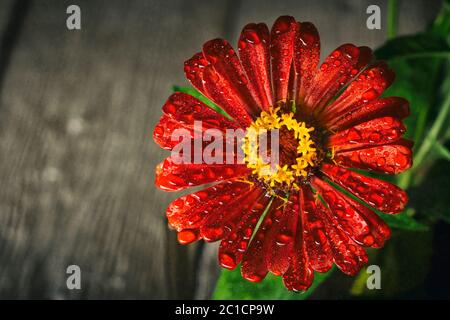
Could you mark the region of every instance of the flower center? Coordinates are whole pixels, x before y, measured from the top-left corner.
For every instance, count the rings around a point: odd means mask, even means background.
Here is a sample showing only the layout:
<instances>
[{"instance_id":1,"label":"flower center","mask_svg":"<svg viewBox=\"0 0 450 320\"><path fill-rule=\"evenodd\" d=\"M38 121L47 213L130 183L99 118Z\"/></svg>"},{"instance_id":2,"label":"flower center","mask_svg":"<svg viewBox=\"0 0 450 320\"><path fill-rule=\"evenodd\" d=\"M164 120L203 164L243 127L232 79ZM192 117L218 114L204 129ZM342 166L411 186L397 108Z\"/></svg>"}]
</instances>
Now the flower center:
<instances>
[{"instance_id":1,"label":"flower center","mask_svg":"<svg viewBox=\"0 0 450 320\"><path fill-rule=\"evenodd\" d=\"M246 136L244 138L242 147L245 155L244 160L248 168L253 169L252 173L261 181L271 187L278 186L276 187L287 188L293 187L298 188L298 184L305 180L311 168L315 167L318 159L316 145L310 134L314 131L314 127L307 127L305 123L295 119L293 112L289 113L279 114L279 108L274 108L267 112L263 111L260 116L247 128Z\"/></svg>"}]
</instances>

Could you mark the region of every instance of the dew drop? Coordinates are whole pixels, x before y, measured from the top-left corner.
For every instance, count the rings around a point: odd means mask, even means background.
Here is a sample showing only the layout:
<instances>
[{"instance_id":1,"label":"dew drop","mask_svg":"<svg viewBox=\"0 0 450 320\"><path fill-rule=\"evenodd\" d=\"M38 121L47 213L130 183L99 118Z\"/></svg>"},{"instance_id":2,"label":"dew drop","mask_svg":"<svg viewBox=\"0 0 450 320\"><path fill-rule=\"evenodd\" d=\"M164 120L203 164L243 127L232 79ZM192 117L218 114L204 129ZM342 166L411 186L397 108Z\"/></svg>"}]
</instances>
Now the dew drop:
<instances>
[{"instance_id":1,"label":"dew drop","mask_svg":"<svg viewBox=\"0 0 450 320\"><path fill-rule=\"evenodd\" d=\"M167 103L165 106L165 110L166 108L167 112L172 114L176 112L176 108L175 105L172 104L172 103Z\"/></svg>"},{"instance_id":2,"label":"dew drop","mask_svg":"<svg viewBox=\"0 0 450 320\"><path fill-rule=\"evenodd\" d=\"M407 165L407 158L400 154L398 154L395 158L395 165L398 167L403 167Z\"/></svg>"},{"instance_id":3,"label":"dew drop","mask_svg":"<svg viewBox=\"0 0 450 320\"><path fill-rule=\"evenodd\" d=\"M245 232L244 230L244 235L246 238L250 238L252 234L253 230L250 228L246 228Z\"/></svg>"},{"instance_id":4,"label":"dew drop","mask_svg":"<svg viewBox=\"0 0 450 320\"><path fill-rule=\"evenodd\" d=\"M247 280L251 282L260 282L262 279L262 277L258 275L257 275L246 274L242 276Z\"/></svg>"},{"instance_id":5,"label":"dew drop","mask_svg":"<svg viewBox=\"0 0 450 320\"><path fill-rule=\"evenodd\" d=\"M177 238L180 244L187 244L191 243L196 240L197 240L197 233L191 230L183 230L178 233Z\"/></svg>"},{"instance_id":6,"label":"dew drop","mask_svg":"<svg viewBox=\"0 0 450 320\"><path fill-rule=\"evenodd\" d=\"M386 159L383 157L379 157L376 162L377 166L380 167L384 166L386 163Z\"/></svg>"},{"instance_id":7,"label":"dew drop","mask_svg":"<svg viewBox=\"0 0 450 320\"><path fill-rule=\"evenodd\" d=\"M243 32L242 39L246 42L252 44L258 44L262 41L261 40L257 33L253 30L246 30Z\"/></svg>"},{"instance_id":8,"label":"dew drop","mask_svg":"<svg viewBox=\"0 0 450 320\"><path fill-rule=\"evenodd\" d=\"M373 236L372 235L368 235L364 237L363 242L365 246L370 246L374 244L374 240L375 241Z\"/></svg>"},{"instance_id":9,"label":"dew drop","mask_svg":"<svg viewBox=\"0 0 450 320\"><path fill-rule=\"evenodd\" d=\"M290 27L290 23L289 23L286 21L279 21L276 26L274 31L276 35L287 32L288 31Z\"/></svg>"},{"instance_id":10,"label":"dew drop","mask_svg":"<svg viewBox=\"0 0 450 320\"><path fill-rule=\"evenodd\" d=\"M304 32L300 34L300 38L302 45L306 47L306 46L310 46L314 44L315 40L315 39L314 35L308 32Z\"/></svg>"},{"instance_id":11,"label":"dew drop","mask_svg":"<svg viewBox=\"0 0 450 320\"><path fill-rule=\"evenodd\" d=\"M293 240L293 238L292 234L291 234L287 232L283 233L280 233L276 235L276 243L281 246L285 245L289 243Z\"/></svg>"},{"instance_id":12,"label":"dew drop","mask_svg":"<svg viewBox=\"0 0 450 320\"><path fill-rule=\"evenodd\" d=\"M359 55L359 51L358 47L354 46L348 46L346 49L346 56L350 58L355 58Z\"/></svg>"},{"instance_id":13,"label":"dew drop","mask_svg":"<svg viewBox=\"0 0 450 320\"><path fill-rule=\"evenodd\" d=\"M335 50L332 54L333 57L336 58L340 56L341 56L341 52L339 50Z\"/></svg>"},{"instance_id":14,"label":"dew drop","mask_svg":"<svg viewBox=\"0 0 450 320\"><path fill-rule=\"evenodd\" d=\"M158 125L158 126L155 127L154 132L154 133L156 137L160 137L164 135L164 131L163 127Z\"/></svg>"},{"instance_id":15,"label":"dew drop","mask_svg":"<svg viewBox=\"0 0 450 320\"><path fill-rule=\"evenodd\" d=\"M172 206L177 209L180 209L184 207L184 201L181 199L176 199L173 203L172 201Z\"/></svg>"},{"instance_id":16,"label":"dew drop","mask_svg":"<svg viewBox=\"0 0 450 320\"><path fill-rule=\"evenodd\" d=\"M373 89L370 89L362 94L362 97L364 101L369 101L375 99L378 95L377 91Z\"/></svg>"},{"instance_id":17,"label":"dew drop","mask_svg":"<svg viewBox=\"0 0 450 320\"><path fill-rule=\"evenodd\" d=\"M239 250L241 251L245 251L247 249L247 245L248 245L247 241L241 241L239 244Z\"/></svg>"},{"instance_id":18,"label":"dew drop","mask_svg":"<svg viewBox=\"0 0 450 320\"><path fill-rule=\"evenodd\" d=\"M230 254L224 253L220 253L219 256L219 261L221 266L227 269L234 269L236 266L236 262L234 256Z\"/></svg>"}]
</instances>

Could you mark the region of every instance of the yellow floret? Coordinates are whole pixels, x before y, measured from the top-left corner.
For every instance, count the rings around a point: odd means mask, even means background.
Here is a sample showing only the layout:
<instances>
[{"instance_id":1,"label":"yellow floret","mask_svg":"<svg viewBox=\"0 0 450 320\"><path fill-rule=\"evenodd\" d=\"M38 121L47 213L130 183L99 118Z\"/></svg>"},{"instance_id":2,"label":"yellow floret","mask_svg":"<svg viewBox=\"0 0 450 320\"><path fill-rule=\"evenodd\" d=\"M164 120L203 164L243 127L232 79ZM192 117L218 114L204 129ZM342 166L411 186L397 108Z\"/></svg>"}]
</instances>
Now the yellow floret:
<instances>
[{"instance_id":1,"label":"yellow floret","mask_svg":"<svg viewBox=\"0 0 450 320\"><path fill-rule=\"evenodd\" d=\"M286 113L278 115L279 108L275 108L261 113L260 117L253 121L248 130L243 142L242 148L245 155L244 160L253 173L260 179L269 186L273 187L278 184L290 187L298 188L298 184L295 182L297 177L307 177L307 167L313 166L316 158L316 149L309 133L315 129L312 127L306 127L305 123L296 120L293 113ZM282 167L278 165L274 166L265 162L259 154L258 137L262 134L275 129L279 129L284 125L288 130L293 131L294 137L298 142L296 163L290 166L286 165Z\"/></svg>"}]
</instances>

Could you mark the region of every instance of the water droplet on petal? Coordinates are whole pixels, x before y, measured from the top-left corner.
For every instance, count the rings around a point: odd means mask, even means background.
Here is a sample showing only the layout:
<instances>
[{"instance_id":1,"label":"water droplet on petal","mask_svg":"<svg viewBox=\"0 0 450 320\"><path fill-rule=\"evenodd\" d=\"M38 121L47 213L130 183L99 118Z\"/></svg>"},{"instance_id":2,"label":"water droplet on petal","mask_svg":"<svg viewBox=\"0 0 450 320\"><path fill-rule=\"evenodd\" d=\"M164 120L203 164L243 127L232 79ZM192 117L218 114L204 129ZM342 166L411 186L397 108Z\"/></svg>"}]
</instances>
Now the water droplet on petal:
<instances>
[{"instance_id":1,"label":"water droplet on petal","mask_svg":"<svg viewBox=\"0 0 450 320\"><path fill-rule=\"evenodd\" d=\"M369 101L375 99L378 95L377 91L373 89L371 89L362 94L362 97L364 101Z\"/></svg>"},{"instance_id":2,"label":"water droplet on petal","mask_svg":"<svg viewBox=\"0 0 450 320\"><path fill-rule=\"evenodd\" d=\"M251 275L247 274L242 276L247 280L251 282L260 282L262 279L262 277L258 275Z\"/></svg>"},{"instance_id":3,"label":"water droplet on petal","mask_svg":"<svg viewBox=\"0 0 450 320\"><path fill-rule=\"evenodd\" d=\"M262 41L261 40L257 33L253 30L244 30L242 37L243 40L249 43L254 44L258 44Z\"/></svg>"},{"instance_id":4,"label":"water droplet on petal","mask_svg":"<svg viewBox=\"0 0 450 320\"><path fill-rule=\"evenodd\" d=\"M293 240L293 238L292 234L285 232L287 233L280 233L276 235L276 243L279 245L285 245L289 243Z\"/></svg>"},{"instance_id":5,"label":"water droplet on petal","mask_svg":"<svg viewBox=\"0 0 450 320\"><path fill-rule=\"evenodd\" d=\"M290 27L290 23L289 23L286 21L278 21L278 22L275 27L275 34L279 34L284 33L288 31Z\"/></svg>"},{"instance_id":6,"label":"water droplet on petal","mask_svg":"<svg viewBox=\"0 0 450 320\"><path fill-rule=\"evenodd\" d=\"M332 54L333 57L336 58L340 56L341 56L341 52L339 50L335 50Z\"/></svg>"},{"instance_id":7,"label":"water droplet on petal","mask_svg":"<svg viewBox=\"0 0 450 320\"><path fill-rule=\"evenodd\" d=\"M187 244L191 243L196 240L197 240L198 236L198 234L192 230L183 230L178 233L177 238L180 244Z\"/></svg>"},{"instance_id":8,"label":"water droplet on petal","mask_svg":"<svg viewBox=\"0 0 450 320\"><path fill-rule=\"evenodd\" d=\"M227 269L234 269L236 266L236 262L234 257L230 254L225 253L221 253L220 255L219 253L219 262L221 266Z\"/></svg>"},{"instance_id":9,"label":"water droplet on petal","mask_svg":"<svg viewBox=\"0 0 450 320\"><path fill-rule=\"evenodd\" d=\"M363 242L365 246L370 246L374 244L374 237L372 235L368 235L364 237Z\"/></svg>"}]
</instances>

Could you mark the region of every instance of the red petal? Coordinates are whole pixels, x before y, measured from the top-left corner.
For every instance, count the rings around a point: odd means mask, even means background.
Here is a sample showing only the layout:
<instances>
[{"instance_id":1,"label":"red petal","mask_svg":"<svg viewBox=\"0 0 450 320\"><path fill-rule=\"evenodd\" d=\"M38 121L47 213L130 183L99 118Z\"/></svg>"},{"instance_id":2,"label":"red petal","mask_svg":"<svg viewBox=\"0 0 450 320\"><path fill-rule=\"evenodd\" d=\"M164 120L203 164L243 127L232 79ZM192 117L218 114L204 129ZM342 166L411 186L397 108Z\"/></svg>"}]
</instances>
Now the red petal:
<instances>
[{"instance_id":1,"label":"red petal","mask_svg":"<svg viewBox=\"0 0 450 320\"><path fill-rule=\"evenodd\" d=\"M294 253L291 259L291 263L289 269L284 273L283 278L283 282L286 288L289 290L297 292L307 290L311 285L314 279L314 273L309 264L308 264L306 251L304 246L299 245L294 249Z\"/></svg>"},{"instance_id":2,"label":"red petal","mask_svg":"<svg viewBox=\"0 0 450 320\"><path fill-rule=\"evenodd\" d=\"M289 266L289 261L293 248L293 242L295 235L300 208L299 203L299 193L292 191L286 204L282 205L282 207L274 209L273 218L273 226L267 237L271 238L271 242L269 245L267 252L267 260L268 270L274 274L279 276L285 273Z\"/></svg>"},{"instance_id":3,"label":"red petal","mask_svg":"<svg viewBox=\"0 0 450 320\"><path fill-rule=\"evenodd\" d=\"M174 130L179 129L185 129L189 133L189 137L194 138L201 138L202 134L205 130L213 128L218 129L225 133L227 129L238 129L239 125L235 122L229 120L216 112L195 98L187 94L178 92L171 95L163 107L164 114L154 129L153 136L154 140L164 149L172 150L174 146L180 143L176 139L172 140ZM194 121L201 121L200 130L195 131L199 126L194 127Z\"/></svg>"},{"instance_id":4,"label":"red petal","mask_svg":"<svg viewBox=\"0 0 450 320\"><path fill-rule=\"evenodd\" d=\"M270 53L269 49L270 37L269 31L266 25L262 23L258 24L251 23L245 26L242 31L238 44L239 48L239 56L246 73L249 80L249 86L253 86L253 91L259 105L264 110L268 110L273 104L273 97L270 74Z\"/></svg>"},{"instance_id":5,"label":"red petal","mask_svg":"<svg viewBox=\"0 0 450 320\"><path fill-rule=\"evenodd\" d=\"M308 22L298 23L297 33L295 38L294 47L295 45L294 64L297 77L296 102L297 107L298 106L304 105L304 100L308 89L317 70L317 68L320 58L320 38L317 30L313 24ZM308 110L309 114L313 110Z\"/></svg>"},{"instance_id":6,"label":"red petal","mask_svg":"<svg viewBox=\"0 0 450 320\"><path fill-rule=\"evenodd\" d=\"M253 233L254 229L262 214L267 207L267 206L271 197L266 194L259 197L253 204L250 210L246 210L241 216L239 221L228 236L221 242L219 249L219 262L223 268L233 269L241 262L244 252L246 252L248 245Z\"/></svg>"},{"instance_id":7,"label":"red petal","mask_svg":"<svg viewBox=\"0 0 450 320\"><path fill-rule=\"evenodd\" d=\"M334 132L346 129L363 122L386 116L390 116L401 119L406 118L409 114L409 104L407 100L399 97L390 97L386 98L378 99L369 102L356 109L346 110L341 116L335 116L326 123L329 130Z\"/></svg>"},{"instance_id":8,"label":"red petal","mask_svg":"<svg viewBox=\"0 0 450 320\"><path fill-rule=\"evenodd\" d=\"M235 92L237 96L242 102L245 108L250 115L258 116L260 114L261 110L255 98L257 95L253 88L253 85L249 84L248 80L238 57L231 45L226 40L220 39L214 39L205 43L203 47L203 52L205 57L218 75L222 78L225 79L230 89Z\"/></svg>"},{"instance_id":9,"label":"red petal","mask_svg":"<svg viewBox=\"0 0 450 320\"><path fill-rule=\"evenodd\" d=\"M219 75L206 59L203 53L197 53L190 59L185 62L185 73L187 78L191 83L195 87L214 102L224 109L225 111L243 127L247 127L252 121L247 110L249 107L234 89L228 78L229 77Z\"/></svg>"},{"instance_id":10,"label":"red petal","mask_svg":"<svg viewBox=\"0 0 450 320\"><path fill-rule=\"evenodd\" d=\"M273 240L273 238L269 236L273 225L274 217L277 208L282 205L282 201L277 198L272 203L265 217L250 244L249 248L245 253L242 261L241 274L247 280L253 282L258 282L264 279L268 271L267 259L268 249L270 244Z\"/></svg>"},{"instance_id":11,"label":"red petal","mask_svg":"<svg viewBox=\"0 0 450 320\"><path fill-rule=\"evenodd\" d=\"M304 229L305 227L304 214L302 214L302 219L298 219L297 224L297 231L296 231L289 269L283 274L283 282L287 289L294 291L303 291L307 289L311 286L314 276L313 270L308 259L307 246L304 237L306 233ZM300 202L301 207L300 211L304 212L304 203ZM302 195L301 198L305 198Z\"/></svg>"},{"instance_id":12,"label":"red petal","mask_svg":"<svg viewBox=\"0 0 450 320\"><path fill-rule=\"evenodd\" d=\"M402 139L393 144L386 145L350 151L339 152L335 155L334 160L339 165L349 168L354 168L371 171L374 171L387 174L398 174L410 168L412 164L412 152L410 146L406 143L404 139Z\"/></svg>"},{"instance_id":13,"label":"red petal","mask_svg":"<svg viewBox=\"0 0 450 320\"><path fill-rule=\"evenodd\" d=\"M231 136L227 141L227 134L218 135L208 131L204 131L200 126L185 127L164 114L155 130L154 135L154 140L164 148L173 151L172 159L177 159L181 162L185 163L204 164L243 164L243 160L244 156L241 147L242 142L238 136L234 137ZM175 135L175 129L182 129L185 131L180 131ZM182 143L179 148L175 146Z\"/></svg>"},{"instance_id":14,"label":"red petal","mask_svg":"<svg viewBox=\"0 0 450 320\"><path fill-rule=\"evenodd\" d=\"M162 148L167 150L171 150L180 142L173 138L173 131L180 129L185 129L189 131L189 136L193 138L195 135L194 131L184 127L184 125L173 119L169 116L163 115L160 119L158 123L155 127L153 133L153 138L156 143Z\"/></svg>"},{"instance_id":15,"label":"red petal","mask_svg":"<svg viewBox=\"0 0 450 320\"><path fill-rule=\"evenodd\" d=\"M203 55L203 53L199 52L194 55L191 59L187 60L184 64L184 69L186 77L191 83L191 84L201 92L205 94L203 83L203 76L204 68L209 64Z\"/></svg>"},{"instance_id":16,"label":"red petal","mask_svg":"<svg viewBox=\"0 0 450 320\"><path fill-rule=\"evenodd\" d=\"M307 93L305 101L309 109L314 109L315 114L319 114L322 109L352 78L356 76L361 69L366 66L368 62L372 59L372 53L370 49L366 47L357 47L351 44L344 44L332 52L321 65L319 70L316 74Z\"/></svg>"},{"instance_id":17,"label":"red petal","mask_svg":"<svg viewBox=\"0 0 450 320\"><path fill-rule=\"evenodd\" d=\"M328 142L328 148L334 148L335 152L346 150L357 149L379 145L388 144L399 140L406 130L406 128L400 120L392 117L383 117L364 122L346 130L341 131L329 137Z\"/></svg>"},{"instance_id":18,"label":"red petal","mask_svg":"<svg viewBox=\"0 0 450 320\"><path fill-rule=\"evenodd\" d=\"M186 93L176 92L170 96L168 100L162 108L164 113L171 116L173 119L178 121L183 124L190 125L195 121L202 121L203 128L217 128L224 132L227 129L238 129L239 125L234 121L228 119L203 103L194 97Z\"/></svg>"},{"instance_id":19,"label":"red petal","mask_svg":"<svg viewBox=\"0 0 450 320\"><path fill-rule=\"evenodd\" d=\"M403 190L392 184L384 181L362 175L338 166L330 164L322 165L321 170L328 178L367 203L373 207L385 213L389 213L394 214L402 211L408 201L408 196Z\"/></svg>"},{"instance_id":20,"label":"red petal","mask_svg":"<svg viewBox=\"0 0 450 320\"><path fill-rule=\"evenodd\" d=\"M280 16L275 22L271 31L271 51L270 49L271 57L272 77L275 99L276 102L288 100L288 91L291 67L294 53L294 41L296 30L296 22L294 18L290 16Z\"/></svg>"},{"instance_id":21,"label":"red petal","mask_svg":"<svg viewBox=\"0 0 450 320\"><path fill-rule=\"evenodd\" d=\"M258 198L262 195L263 191L261 188L255 188L244 198L239 195L238 199L234 199L221 208L221 210L216 210L207 217L200 229L202 238L206 241L211 242L219 240L227 236L235 227L244 214L251 209Z\"/></svg>"},{"instance_id":22,"label":"red petal","mask_svg":"<svg viewBox=\"0 0 450 320\"><path fill-rule=\"evenodd\" d=\"M235 177L240 177L248 175L250 172L246 165L226 164L197 164L175 163L171 158L167 158L160 164L156 167L156 178L155 183L158 188L167 191L176 191L203 184L229 179Z\"/></svg>"},{"instance_id":23,"label":"red petal","mask_svg":"<svg viewBox=\"0 0 450 320\"><path fill-rule=\"evenodd\" d=\"M247 111L248 107L246 102L242 100L238 93L233 89L227 79L216 72L211 65L210 65L205 68L203 77L205 82L204 83L206 95L213 101L220 106L234 119L244 128L248 127L252 121L252 119L249 112Z\"/></svg>"},{"instance_id":24,"label":"red petal","mask_svg":"<svg viewBox=\"0 0 450 320\"><path fill-rule=\"evenodd\" d=\"M167 209L166 212L170 226L179 231L186 229L198 229L202 224L205 218L214 210L216 210L233 199L250 191L251 185L245 182L231 181L225 181L216 185L188 195L180 197L172 202Z\"/></svg>"},{"instance_id":25,"label":"red petal","mask_svg":"<svg viewBox=\"0 0 450 320\"><path fill-rule=\"evenodd\" d=\"M314 176L312 182L313 186L318 190L331 210L332 217L340 228L344 231L356 242L363 245L377 248L383 246L384 242L390 237L390 229L382 219L376 214L366 207L336 190L330 185Z\"/></svg>"},{"instance_id":26,"label":"red petal","mask_svg":"<svg viewBox=\"0 0 450 320\"><path fill-rule=\"evenodd\" d=\"M320 220L324 221L328 240L331 246L334 261L344 274L355 276L368 261L367 255L364 249L347 236L340 228L336 227L336 221L331 218L330 217L329 209L324 206L320 201L318 201L316 213Z\"/></svg>"},{"instance_id":27,"label":"red petal","mask_svg":"<svg viewBox=\"0 0 450 320\"><path fill-rule=\"evenodd\" d=\"M304 239L310 264L313 270L320 272L325 272L332 268L333 262L333 257L331 253L331 249L326 234L325 225L316 213L317 208L316 204L316 200L311 192L310 188L304 188L302 194L302 215L304 230Z\"/></svg>"},{"instance_id":28,"label":"red petal","mask_svg":"<svg viewBox=\"0 0 450 320\"><path fill-rule=\"evenodd\" d=\"M320 116L321 121L326 124L327 123L336 117L355 109L379 97L383 92L393 81L396 75L390 70L385 62L378 62L373 66L363 71L345 90L333 103L324 110Z\"/></svg>"}]
</instances>

